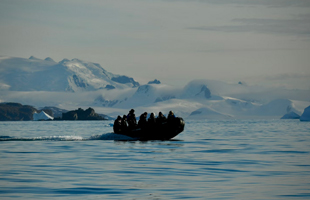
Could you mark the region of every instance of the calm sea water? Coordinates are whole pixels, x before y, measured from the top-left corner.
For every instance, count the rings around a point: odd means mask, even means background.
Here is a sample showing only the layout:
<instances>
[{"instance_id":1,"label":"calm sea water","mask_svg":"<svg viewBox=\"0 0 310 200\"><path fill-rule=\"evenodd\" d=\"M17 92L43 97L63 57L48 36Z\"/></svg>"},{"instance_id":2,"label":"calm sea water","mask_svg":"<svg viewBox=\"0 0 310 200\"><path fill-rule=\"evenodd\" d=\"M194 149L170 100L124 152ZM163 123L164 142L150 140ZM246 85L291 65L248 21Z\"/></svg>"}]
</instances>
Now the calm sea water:
<instances>
[{"instance_id":1,"label":"calm sea water","mask_svg":"<svg viewBox=\"0 0 310 200\"><path fill-rule=\"evenodd\" d=\"M111 121L81 121L77 122L61 121L39 122L0 122L0 199L154 199L310 199L310 123L293 120L247 120L213 121L186 121L185 131L170 141L150 141L146 142L132 141L117 141L125 138L111 134Z\"/></svg>"}]
</instances>

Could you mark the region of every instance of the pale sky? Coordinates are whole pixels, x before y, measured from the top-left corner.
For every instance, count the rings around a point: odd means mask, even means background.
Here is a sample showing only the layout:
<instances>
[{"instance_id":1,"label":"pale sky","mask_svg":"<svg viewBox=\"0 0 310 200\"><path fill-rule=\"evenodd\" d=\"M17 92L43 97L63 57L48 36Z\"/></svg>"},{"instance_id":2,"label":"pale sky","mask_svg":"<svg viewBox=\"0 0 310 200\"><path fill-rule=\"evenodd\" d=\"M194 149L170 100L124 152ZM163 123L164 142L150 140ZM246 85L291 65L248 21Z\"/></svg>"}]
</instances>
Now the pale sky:
<instances>
[{"instance_id":1,"label":"pale sky","mask_svg":"<svg viewBox=\"0 0 310 200\"><path fill-rule=\"evenodd\" d=\"M310 1L306 0L169 0L53 0L46 1L37 0L0 0L0 55L26 58L33 56L43 59L49 56L58 62L64 58L72 59L76 58L97 63L110 72L130 76L143 84L151 80L158 79L165 83L175 85L184 85L194 79L206 79L240 81L250 81L257 80L265 82L272 81L276 84L285 86L296 83L296 87L306 83L306 88L310 89L310 51Z\"/></svg>"}]
</instances>

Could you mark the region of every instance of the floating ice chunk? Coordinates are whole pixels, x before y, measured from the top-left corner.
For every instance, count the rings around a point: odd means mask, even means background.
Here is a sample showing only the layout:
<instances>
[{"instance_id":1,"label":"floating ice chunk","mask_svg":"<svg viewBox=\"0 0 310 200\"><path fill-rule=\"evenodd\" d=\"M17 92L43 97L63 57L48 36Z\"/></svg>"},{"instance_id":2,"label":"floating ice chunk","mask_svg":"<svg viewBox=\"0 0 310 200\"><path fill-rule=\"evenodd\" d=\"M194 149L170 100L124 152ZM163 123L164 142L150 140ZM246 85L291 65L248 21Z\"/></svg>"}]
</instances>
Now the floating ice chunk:
<instances>
[{"instance_id":1,"label":"floating ice chunk","mask_svg":"<svg viewBox=\"0 0 310 200\"><path fill-rule=\"evenodd\" d=\"M43 120L53 120L54 118L50 116L43 111L39 112L41 113L34 113L33 115L33 119L34 121Z\"/></svg>"}]
</instances>

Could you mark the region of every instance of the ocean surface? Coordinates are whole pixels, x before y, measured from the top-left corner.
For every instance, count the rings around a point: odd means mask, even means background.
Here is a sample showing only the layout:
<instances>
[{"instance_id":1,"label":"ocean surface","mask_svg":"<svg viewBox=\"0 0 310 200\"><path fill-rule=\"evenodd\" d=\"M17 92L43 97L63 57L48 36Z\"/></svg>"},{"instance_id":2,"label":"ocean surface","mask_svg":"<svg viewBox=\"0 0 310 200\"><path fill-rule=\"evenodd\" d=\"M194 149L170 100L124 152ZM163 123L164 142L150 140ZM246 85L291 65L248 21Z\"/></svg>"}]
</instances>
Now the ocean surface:
<instances>
[{"instance_id":1,"label":"ocean surface","mask_svg":"<svg viewBox=\"0 0 310 200\"><path fill-rule=\"evenodd\" d=\"M310 123L297 120L237 120L219 121L213 120L186 121L185 130L171 141L122 141L130 139L112 133L111 121L58 121L0 122L0 199L79 199L83 200L88 199L310 199Z\"/></svg>"}]
</instances>

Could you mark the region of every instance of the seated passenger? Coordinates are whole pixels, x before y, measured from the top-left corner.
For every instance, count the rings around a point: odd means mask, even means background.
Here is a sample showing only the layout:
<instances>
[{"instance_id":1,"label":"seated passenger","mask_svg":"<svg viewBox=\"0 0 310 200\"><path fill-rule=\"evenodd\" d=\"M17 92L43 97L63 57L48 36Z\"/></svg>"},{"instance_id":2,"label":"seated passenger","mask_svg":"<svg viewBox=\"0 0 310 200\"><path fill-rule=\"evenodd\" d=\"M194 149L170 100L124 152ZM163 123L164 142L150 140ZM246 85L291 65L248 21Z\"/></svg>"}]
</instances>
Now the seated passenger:
<instances>
[{"instance_id":1,"label":"seated passenger","mask_svg":"<svg viewBox=\"0 0 310 200\"><path fill-rule=\"evenodd\" d=\"M127 122L130 129L132 129L136 127L137 125L135 114L134 115L135 110L133 109L132 108L129 112L129 114L127 116Z\"/></svg>"},{"instance_id":2,"label":"seated passenger","mask_svg":"<svg viewBox=\"0 0 310 200\"><path fill-rule=\"evenodd\" d=\"M156 120L154 112L153 114L152 112L148 120L148 125L151 127L155 127L156 123Z\"/></svg>"},{"instance_id":3,"label":"seated passenger","mask_svg":"<svg viewBox=\"0 0 310 200\"><path fill-rule=\"evenodd\" d=\"M161 113L163 112L159 112L159 114L156 120L157 123L160 124L161 124L166 121L166 117Z\"/></svg>"},{"instance_id":4,"label":"seated passenger","mask_svg":"<svg viewBox=\"0 0 310 200\"><path fill-rule=\"evenodd\" d=\"M123 118L121 120L121 127L122 131L126 131L128 127L127 122L127 116L125 115L123 115Z\"/></svg>"},{"instance_id":5,"label":"seated passenger","mask_svg":"<svg viewBox=\"0 0 310 200\"><path fill-rule=\"evenodd\" d=\"M168 117L168 121L169 120L176 118L173 112L174 111L169 111Z\"/></svg>"},{"instance_id":6,"label":"seated passenger","mask_svg":"<svg viewBox=\"0 0 310 200\"><path fill-rule=\"evenodd\" d=\"M147 112L143 112L145 113L141 114L139 119L138 126L141 128L146 128L147 124Z\"/></svg>"},{"instance_id":7,"label":"seated passenger","mask_svg":"<svg viewBox=\"0 0 310 200\"><path fill-rule=\"evenodd\" d=\"M121 120L122 120L121 116L118 116L116 120L115 119L113 127L114 133L121 133L122 129L121 128Z\"/></svg>"}]
</instances>

